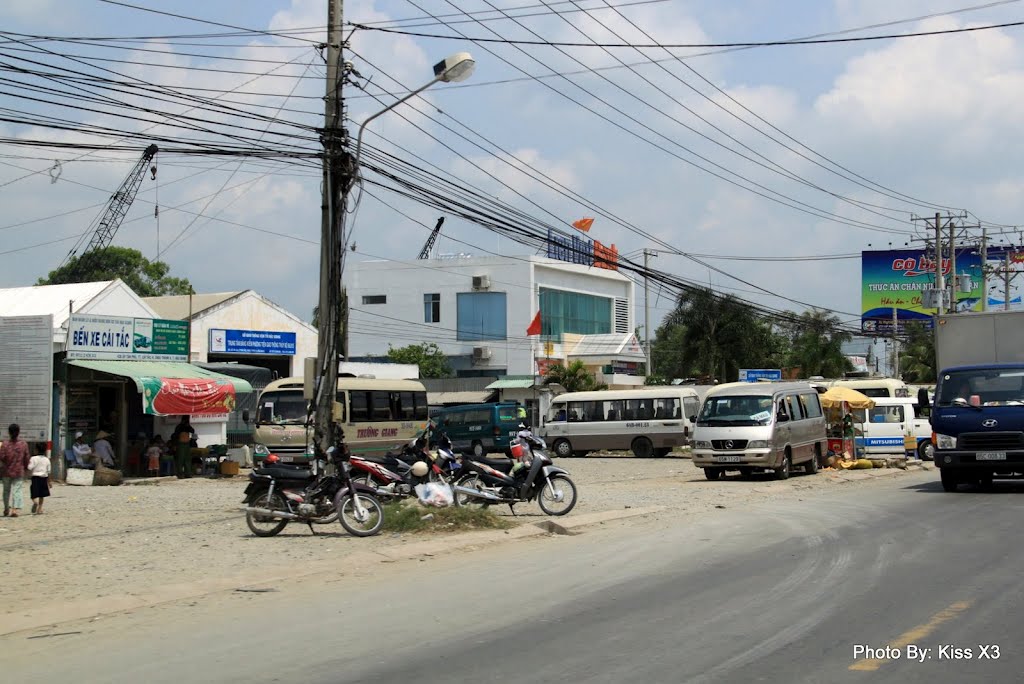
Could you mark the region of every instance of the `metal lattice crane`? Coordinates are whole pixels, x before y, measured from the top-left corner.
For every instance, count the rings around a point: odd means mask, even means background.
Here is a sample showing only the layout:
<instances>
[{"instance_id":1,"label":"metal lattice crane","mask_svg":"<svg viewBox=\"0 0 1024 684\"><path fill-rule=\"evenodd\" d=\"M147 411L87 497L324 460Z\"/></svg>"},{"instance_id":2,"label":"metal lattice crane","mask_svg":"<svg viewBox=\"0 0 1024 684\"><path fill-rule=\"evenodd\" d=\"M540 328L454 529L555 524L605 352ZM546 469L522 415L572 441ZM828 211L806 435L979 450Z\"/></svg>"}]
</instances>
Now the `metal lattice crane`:
<instances>
[{"instance_id":1,"label":"metal lattice crane","mask_svg":"<svg viewBox=\"0 0 1024 684\"><path fill-rule=\"evenodd\" d=\"M82 252L78 264L82 265L83 259L88 255L104 249L109 246L134 200L148 166L158 151L157 145L153 144L146 148L121 185L112 195L108 204L97 224L88 244ZM64 262L67 262L74 255L73 251ZM154 165L151 170L155 178L156 169Z\"/></svg>"},{"instance_id":2,"label":"metal lattice crane","mask_svg":"<svg viewBox=\"0 0 1024 684\"><path fill-rule=\"evenodd\" d=\"M444 221L444 217L440 217L419 254L418 259L430 259L430 253L435 243L441 228Z\"/></svg>"}]
</instances>

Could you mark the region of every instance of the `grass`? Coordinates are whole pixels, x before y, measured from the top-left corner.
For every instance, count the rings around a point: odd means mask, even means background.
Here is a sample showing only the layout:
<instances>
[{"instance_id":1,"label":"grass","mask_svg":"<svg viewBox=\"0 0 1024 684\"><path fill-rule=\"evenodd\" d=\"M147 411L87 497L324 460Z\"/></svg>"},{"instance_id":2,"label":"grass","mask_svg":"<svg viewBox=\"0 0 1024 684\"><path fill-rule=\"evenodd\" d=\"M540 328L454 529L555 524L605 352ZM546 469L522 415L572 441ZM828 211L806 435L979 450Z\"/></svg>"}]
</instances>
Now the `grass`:
<instances>
[{"instance_id":1,"label":"grass","mask_svg":"<svg viewBox=\"0 0 1024 684\"><path fill-rule=\"evenodd\" d=\"M420 505L413 498L408 500L386 504L385 508L383 532L400 533L442 533L488 529L504 529L514 526L511 522L500 517L490 510L481 506L465 507L428 508ZM432 518L426 520L422 518L432 513Z\"/></svg>"}]
</instances>

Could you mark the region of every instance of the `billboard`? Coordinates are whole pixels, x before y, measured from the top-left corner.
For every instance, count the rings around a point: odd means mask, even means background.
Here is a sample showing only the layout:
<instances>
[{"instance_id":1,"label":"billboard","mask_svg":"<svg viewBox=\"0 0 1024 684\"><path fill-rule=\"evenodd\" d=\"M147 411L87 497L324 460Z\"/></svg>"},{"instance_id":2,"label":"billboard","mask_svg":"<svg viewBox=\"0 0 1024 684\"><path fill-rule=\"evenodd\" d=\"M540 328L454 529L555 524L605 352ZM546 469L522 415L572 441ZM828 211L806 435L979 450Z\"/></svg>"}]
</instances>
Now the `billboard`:
<instances>
[{"instance_id":1,"label":"billboard","mask_svg":"<svg viewBox=\"0 0 1024 684\"><path fill-rule=\"evenodd\" d=\"M936 312L934 308L925 308L922 294L925 289L935 287L935 260L922 249L862 251L862 331L866 333L891 334L893 326L894 310L899 332L907 322L920 321L929 324ZM957 291L955 311L980 311L982 294L981 259L975 248L966 248L956 253L956 269L962 283L966 283L967 291ZM948 282L951 272L951 262L947 257L942 264L944 277Z\"/></svg>"},{"instance_id":2,"label":"billboard","mask_svg":"<svg viewBox=\"0 0 1024 684\"><path fill-rule=\"evenodd\" d=\"M189 325L186 321L72 314L70 318L67 345L67 359L102 359L168 361L188 361L188 331Z\"/></svg>"},{"instance_id":3,"label":"billboard","mask_svg":"<svg viewBox=\"0 0 1024 684\"><path fill-rule=\"evenodd\" d=\"M286 355L294 356L296 352L296 333L290 332L219 329L210 329L209 334L210 338L209 347L211 353Z\"/></svg>"}]
</instances>

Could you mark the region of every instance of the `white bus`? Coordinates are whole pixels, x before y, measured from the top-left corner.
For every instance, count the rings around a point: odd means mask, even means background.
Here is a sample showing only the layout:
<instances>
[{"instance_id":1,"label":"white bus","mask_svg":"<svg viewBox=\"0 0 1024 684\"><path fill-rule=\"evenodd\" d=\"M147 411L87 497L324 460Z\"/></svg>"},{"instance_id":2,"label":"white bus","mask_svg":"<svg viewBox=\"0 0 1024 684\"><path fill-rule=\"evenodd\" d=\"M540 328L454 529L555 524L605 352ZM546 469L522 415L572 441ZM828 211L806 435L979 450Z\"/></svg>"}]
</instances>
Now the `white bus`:
<instances>
[{"instance_id":1,"label":"white bus","mask_svg":"<svg viewBox=\"0 0 1024 684\"><path fill-rule=\"evenodd\" d=\"M834 380L827 383L827 387L842 386L855 390L869 397L876 398L886 397L891 398L905 398L911 396L909 387L904 381L893 378L880 378L861 378Z\"/></svg>"},{"instance_id":2,"label":"white bus","mask_svg":"<svg viewBox=\"0 0 1024 684\"><path fill-rule=\"evenodd\" d=\"M674 447L688 443L692 430L691 417L697 414L700 402L698 392L689 386L654 386L641 389L565 393L554 398L547 416L539 432L550 445L556 456L583 456L594 450L632 450L636 457L666 456Z\"/></svg>"},{"instance_id":3,"label":"white bus","mask_svg":"<svg viewBox=\"0 0 1024 684\"><path fill-rule=\"evenodd\" d=\"M426 391L421 382L409 380L390 380L354 377L338 377L337 401L342 405L342 425L346 442L353 453L362 455L386 452L413 439L427 427L428 411ZM252 435L256 446L256 461L262 461L268 453L276 453L282 462L302 462L308 460L308 448L312 439L312 428L306 428L308 403L303 394L303 377L291 377L274 381L265 387L258 400Z\"/></svg>"}]
</instances>

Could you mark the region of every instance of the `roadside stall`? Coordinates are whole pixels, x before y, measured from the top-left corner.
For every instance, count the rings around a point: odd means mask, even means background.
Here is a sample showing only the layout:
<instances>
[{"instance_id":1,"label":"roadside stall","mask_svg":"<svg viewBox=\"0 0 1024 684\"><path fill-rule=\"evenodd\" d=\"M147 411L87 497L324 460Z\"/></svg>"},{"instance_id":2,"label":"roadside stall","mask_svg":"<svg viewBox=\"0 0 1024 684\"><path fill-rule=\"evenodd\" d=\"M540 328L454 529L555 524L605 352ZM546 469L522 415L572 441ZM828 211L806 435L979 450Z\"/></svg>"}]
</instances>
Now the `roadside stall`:
<instances>
[{"instance_id":1,"label":"roadside stall","mask_svg":"<svg viewBox=\"0 0 1024 684\"><path fill-rule=\"evenodd\" d=\"M845 387L837 386L831 388L820 396L821 404L825 410L827 425L828 446L831 453L843 458L859 458L857 437L864 435L863 421L866 410L875 407L875 400L855 390Z\"/></svg>"}]
</instances>

